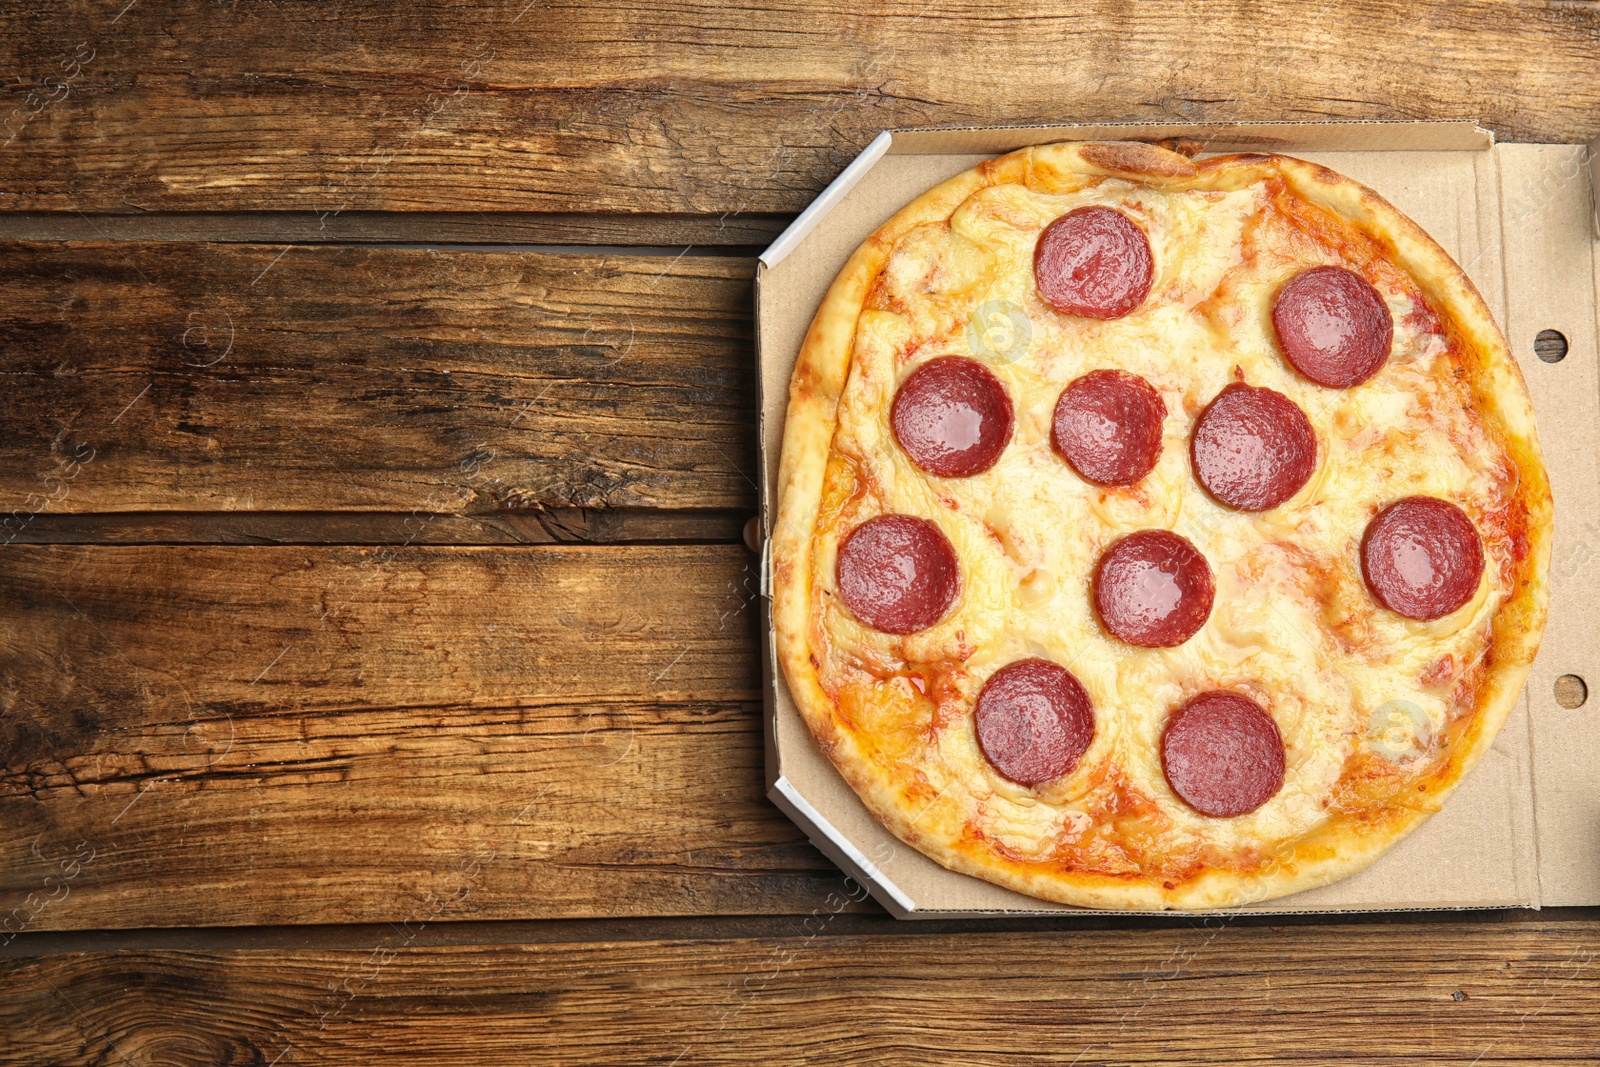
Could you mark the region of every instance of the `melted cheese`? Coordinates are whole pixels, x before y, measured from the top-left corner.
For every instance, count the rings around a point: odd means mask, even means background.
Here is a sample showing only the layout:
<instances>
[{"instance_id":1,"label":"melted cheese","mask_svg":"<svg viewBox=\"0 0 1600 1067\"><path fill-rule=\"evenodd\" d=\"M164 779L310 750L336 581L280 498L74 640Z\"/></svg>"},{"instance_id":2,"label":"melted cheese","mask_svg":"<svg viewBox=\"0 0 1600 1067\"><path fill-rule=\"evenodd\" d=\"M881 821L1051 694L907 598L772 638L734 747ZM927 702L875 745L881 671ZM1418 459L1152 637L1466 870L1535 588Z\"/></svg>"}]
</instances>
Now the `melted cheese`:
<instances>
[{"instance_id":1,"label":"melted cheese","mask_svg":"<svg viewBox=\"0 0 1600 1067\"><path fill-rule=\"evenodd\" d=\"M812 575L823 684L906 789L1015 858L1111 872L1172 873L1198 861L1249 866L1325 821L1344 780L1375 759L1410 772L1429 765L1473 704L1467 679L1487 648L1491 617L1509 591L1514 549L1502 527L1512 464L1471 410L1446 336L1410 279L1356 243L1333 247L1277 207L1282 191L1259 182L1234 191L1162 192L1108 179L1074 194L1044 194L1011 184L982 189L943 223L919 227L898 242L859 320L829 466L834 499L824 508ZM1216 504L1194 480L1187 445L1196 415L1226 385L1237 380L1278 390L1304 409L1319 437L1319 464L1308 485L1284 505L1262 514L1239 513ZM1271 712L1287 745L1285 786L1257 812L1229 820L1199 816L1173 795L1161 771L1158 742L1170 711L1196 693L1220 687L1246 691ZM1362 581L1358 553L1363 529L1381 506L1410 494L1432 494L1461 504L1484 534L1488 566L1476 598L1454 614L1431 623L1411 622L1377 606ZM838 541L860 521L890 511L927 517L942 527L962 563L962 593L953 611L933 628L901 639L871 631L840 605L833 575ZM1076 770L1064 780L1031 790L998 776L977 749L970 708L993 671L1026 656L1043 656L1072 670L1095 703L1096 736ZM1325 262L1354 266L1379 288L1394 317L1392 358L1372 381L1348 390L1322 388L1299 376L1277 351L1269 320L1272 293L1293 273ZM974 355L997 373L1016 405L1016 432L997 465L977 477L947 480L922 473L895 444L887 418L898 384L929 358ZM1203 630L1178 648L1142 650L1104 633L1090 604L1089 583L1098 556L1118 537L1142 528L1170 528L1192 540L1209 559L1216 585L1215 607ZM1149 299L1131 315L1107 322L1062 316L1039 300L1031 263L1038 234L1052 219L1086 204L1109 204L1137 220L1148 233L1157 267ZM1142 376L1161 393L1168 411L1157 468L1136 487L1106 490L1082 481L1049 447L1051 414L1064 386L1096 368L1119 368Z\"/></svg>"}]
</instances>

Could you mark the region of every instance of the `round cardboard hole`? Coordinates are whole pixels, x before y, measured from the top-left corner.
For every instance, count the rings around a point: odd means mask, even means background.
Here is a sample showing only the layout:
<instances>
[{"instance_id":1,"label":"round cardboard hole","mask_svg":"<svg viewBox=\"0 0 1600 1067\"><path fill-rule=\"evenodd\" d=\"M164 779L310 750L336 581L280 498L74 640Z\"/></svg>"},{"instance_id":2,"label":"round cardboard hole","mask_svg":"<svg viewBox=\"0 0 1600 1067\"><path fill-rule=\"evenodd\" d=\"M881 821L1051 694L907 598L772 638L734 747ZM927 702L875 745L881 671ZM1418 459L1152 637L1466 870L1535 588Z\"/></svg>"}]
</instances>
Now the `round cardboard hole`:
<instances>
[{"instance_id":1,"label":"round cardboard hole","mask_svg":"<svg viewBox=\"0 0 1600 1067\"><path fill-rule=\"evenodd\" d=\"M1554 684L1554 693L1557 704L1566 709L1575 709L1584 705L1587 699L1587 685L1581 677L1571 674L1566 674L1557 678Z\"/></svg>"},{"instance_id":2,"label":"round cardboard hole","mask_svg":"<svg viewBox=\"0 0 1600 1067\"><path fill-rule=\"evenodd\" d=\"M1565 336L1557 330L1547 329L1540 332L1536 337L1534 343L1534 350L1540 360L1547 363L1557 363L1564 359L1568 351L1568 342Z\"/></svg>"}]
</instances>

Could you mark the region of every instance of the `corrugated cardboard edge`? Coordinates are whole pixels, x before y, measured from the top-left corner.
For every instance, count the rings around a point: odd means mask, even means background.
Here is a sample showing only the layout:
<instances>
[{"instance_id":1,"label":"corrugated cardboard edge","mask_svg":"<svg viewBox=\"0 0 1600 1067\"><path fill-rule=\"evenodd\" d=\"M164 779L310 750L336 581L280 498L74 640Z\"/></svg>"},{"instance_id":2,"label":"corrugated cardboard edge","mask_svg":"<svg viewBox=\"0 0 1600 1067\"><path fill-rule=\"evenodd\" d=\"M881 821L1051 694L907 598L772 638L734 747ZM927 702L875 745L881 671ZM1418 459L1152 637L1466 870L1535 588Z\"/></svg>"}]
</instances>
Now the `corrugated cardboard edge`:
<instances>
[{"instance_id":1,"label":"corrugated cardboard edge","mask_svg":"<svg viewBox=\"0 0 1600 1067\"><path fill-rule=\"evenodd\" d=\"M1061 140L1157 140L1182 137L1200 141L1207 153L1293 148L1328 151L1357 147L1367 150L1480 150L1494 145L1494 134L1471 119L1387 123L1379 120L1321 121L1253 121L1205 124L1185 123L1154 124L1133 122L1032 124L995 127L956 125L892 131L894 139L890 154L955 153L994 154L1029 145ZM1310 148L1304 142L1308 131L1324 135L1323 143ZM972 134L970 138L951 139L955 134Z\"/></svg>"},{"instance_id":2,"label":"corrugated cardboard edge","mask_svg":"<svg viewBox=\"0 0 1600 1067\"><path fill-rule=\"evenodd\" d=\"M1596 137L1585 146L1590 177L1591 199L1591 213L1594 219L1595 227L1594 236L1600 240L1600 137Z\"/></svg>"},{"instance_id":3,"label":"corrugated cardboard edge","mask_svg":"<svg viewBox=\"0 0 1600 1067\"><path fill-rule=\"evenodd\" d=\"M1526 690L1533 761L1540 899L1545 906L1600 905L1600 854L1596 850L1596 828L1600 826L1600 781L1592 772L1600 747L1593 720L1600 692L1591 688L1589 701L1574 709L1554 698L1559 679L1567 673L1600 685L1600 609L1593 595L1600 582L1600 420L1595 413L1600 387L1596 273L1600 244L1596 244L1594 144L1514 144L1502 148L1504 275L1520 281L1505 327L1513 350L1531 357L1543 332L1551 329L1567 339L1566 358L1526 359L1523 369L1542 431L1541 439L1556 505L1549 592L1550 612L1539 657L1532 666Z\"/></svg>"},{"instance_id":4,"label":"corrugated cardboard edge","mask_svg":"<svg viewBox=\"0 0 1600 1067\"><path fill-rule=\"evenodd\" d=\"M787 779L780 775L768 788L768 798L806 833L808 840L844 873L868 891L869 895L896 919L1065 918L1071 920L1079 917L1182 918L1313 915L1396 914L1420 911L1507 911L1506 905L1444 905L1421 909L1409 907L1378 907L1347 911L1285 908L1240 910L1236 909L1201 911L1115 911L1080 908L1046 910L1035 908L1001 909L922 909L843 834L822 816ZM776 756L769 753L769 766Z\"/></svg>"},{"instance_id":5,"label":"corrugated cardboard edge","mask_svg":"<svg viewBox=\"0 0 1600 1067\"><path fill-rule=\"evenodd\" d=\"M806 832L812 843L851 877L866 888L871 895L897 918L911 918L916 912L915 902L903 892L844 835L831 825L788 780L780 775L769 788L768 797Z\"/></svg>"},{"instance_id":6,"label":"corrugated cardboard edge","mask_svg":"<svg viewBox=\"0 0 1600 1067\"><path fill-rule=\"evenodd\" d=\"M1144 124L1058 124L992 128L958 127L882 132L762 256L756 279L758 295L763 268L780 263L882 156L933 153L929 145L938 139L937 154L957 154L971 147L974 154L991 154L1028 144L1071 138L1123 138L1149 140L1182 136L1202 138L1211 152L1253 147L1314 151L1341 149L1280 142L1287 132L1351 132L1363 138L1344 147L1379 150L1484 150L1494 146L1494 135L1471 121L1438 123L1252 123L1229 127L1155 126ZM826 855L867 888L897 918L1013 917L1022 915L1105 916L1198 916L1359 914L1416 911L1504 910L1508 904L1433 904L1423 907L1364 907L1345 909L1280 908L1179 913L1041 909L919 910L909 896L889 881L856 845L824 818L782 774L774 734L773 708L766 715L768 797L797 823ZM770 686L783 685L777 670L770 629L764 617L763 672ZM1004 141L994 148L978 143L951 148L945 138L960 131ZM763 530L770 528L768 466L763 432L762 493ZM761 566L762 593L770 597L770 542L764 538ZM1590 175L1600 191L1599 138L1589 148ZM1392 141L1388 147L1373 142L1379 132ZM1539 907L1537 877L1534 899L1519 906ZM1596 207L1596 233L1600 235L1600 207ZM1415 139L1419 132L1427 135L1422 143Z\"/></svg>"},{"instance_id":7,"label":"corrugated cardboard edge","mask_svg":"<svg viewBox=\"0 0 1600 1067\"><path fill-rule=\"evenodd\" d=\"M894 132L885 130L879 133L866 147L795 219L767 248L759 257L760 263L767 267L776 266L857 183L863 175L887 153L894 139Z\"/></svg>"},{"instance_id":8,"label":"corrugated cardboard edge","mask_svg":"<svg viewBox=\"0 0 1600 1067\"><path fill-rule=\"evenodd\" d=\"M1366 120L1335 123L1311 121L1289 122L1262 121L1216 124L1080 123L1036 124L996 127L958 125L881 131L757 258L768 268L780 263L882 157L888 154L921 154L937 150L938 154L966 151L978 154L1006 151L1012 148L1064 139L1126 139L1132 134L1145 141L1171 137L1189 137L1201 140L1209 151L1283 147L1288 132L1345 130L1371 147L1384 149L1382 133L1402 135L1409 150L1479 150L1494 145L1494 133L1471 119L1438 121L1397 123ZM973 134L972 143L951 148L951 134Z\"/></svg>"}]
</instances>

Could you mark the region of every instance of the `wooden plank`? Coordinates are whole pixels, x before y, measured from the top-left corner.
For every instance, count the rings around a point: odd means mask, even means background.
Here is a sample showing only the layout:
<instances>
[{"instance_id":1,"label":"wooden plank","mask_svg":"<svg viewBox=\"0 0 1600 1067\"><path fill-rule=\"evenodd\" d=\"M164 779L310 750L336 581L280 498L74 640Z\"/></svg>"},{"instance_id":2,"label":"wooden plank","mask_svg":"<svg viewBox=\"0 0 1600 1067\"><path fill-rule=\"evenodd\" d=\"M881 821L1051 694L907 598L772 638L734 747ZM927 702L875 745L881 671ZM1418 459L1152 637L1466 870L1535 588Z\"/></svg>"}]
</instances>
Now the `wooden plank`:
<instances>
[{"instance_id":1,"label":"wooden plank","mask_svg":"<svg viewBox=\"0 0 1600 1067\"><path fill-rule=\"evenodd\" d=\"M68 5L13 5L0 20L12 82L0 118L0 140L10 138L0 209L66 211L294 210L332 216L355 210L706 213L794 213L883 127L1107 120L1177 121L1480 118L1504 139L1577 141L1591 136L1600 99L1600 10L1588 3L1350 0L1264 8L1250 0L1173 5L1044 0L1022 11L929 6L921 0L752 7L711 2L421 0L398 7L366 0L328 7L187 2L133 5L81 1Z\"/></svg>"},{"instance_id":2,"label":"wooden plank","mask_svg":"<svg viewBox=\"0 0 1600 1067\"><path fill-rule=\"evenodd\" d=\"M0 513L13 533L34 515L110 511L397 511L425 516L548 507L754 508L754 377L750 317L753 261L710 256L577 255L411 249L103 242L7 245L0 259L0 371L6 386L0 399Z\"/></svg>"},{"instance_id":3,"label":"wooden plank","mask_svg":"<svg viewBox=\"0 0 1600 1067\"><path fill-rule=\"evenodd\" d=\"M445 890L477 856L475 890L449 917L494 919L631 915L807 912L843 879L763 797L754 559L740 546L522 547L101 547L11 545L0 556L0 902L0 933L70 928L392 921ZM67 893L50 880L77 857Z\"/></svg>"},{"instance_id":4,"label":"wooden plank","mask_svg":"<svg viewBox=\"0 0 1600 1067\"><path fill-rule=\"evenodd\" d=\"M12 1039L0 1063L161 1062L182 1063L442 1062L505 1064L939 1063L944 1065L1193 1063L1419 1065L1466 1067L1592 1062L1600 1013L1600 921L1232 927L1219 921L1169 929L917 935L835 933L846 921L828 912L841 896L783 936L681 941L630 940L421 948L412 944L425 913L355 949L93 952L0 962L8 995L0 1000L0 1030Z\"/></svg>"},{"instance_id":5,"label":"wooden plank","mask_svg":"<svg viewBox=\"0 0 1600 1067\"><path fill-rule=\"evenodd\" d=\"M191 212L90 215L78 212L0 214L0 241L156 241L303 244L364 242L438 245L631 246L715 247L736 254L757 254L792 221L792 214L755 214L726 216L598 213L430 212L346 212L329 216L309 211L215 213Z\"/></svg>"},{"instance_id":6,"label":"wooden plank","mask_svg":"<svg viewBox=\"0 0 1600 1067\"><path fill-rule=\"evenodd\" d=\"M512 544L741 543L748 518L743 511L563 508L468 515L374 513L370 512L169 512L68 514L56 515L45 512L13 523L11 542L19 544L448 544L471 545Z\"/></svg>"},{"instance_id":7,"label":"wooden plank","mask_svg":"<svg viewBox=\"0 0 1600 1067\"><path fill-rule=\"evenodd\" d=\"M573 919L441 921L415 924L411 948L588 942L781 939L816 929L809 915L744 916L715 915ZM350 950L368 947L393 932L391 923L27 931L0 942L0 960L78 953L139 951ZM827 921L830 936L888 935L914 937L980 933L984 934L1106 930L1215 929L1219 922L1176 912L1162 917L1068 914L1038 917L896 920L879 909L856 911L848 907ZM1425 925L1447 928L1470 924L1567 923L1600 919L1594 908L1555 908L1538 912L1519 910L1460 912L1277 915L1241 914L1228 917L1227 928L1306 926L1317 928L1320 937L1336 938L1340 927L1380 924ZM862 890L846 885L849 894L860 897Z\"/></svg>"}]
</instances>

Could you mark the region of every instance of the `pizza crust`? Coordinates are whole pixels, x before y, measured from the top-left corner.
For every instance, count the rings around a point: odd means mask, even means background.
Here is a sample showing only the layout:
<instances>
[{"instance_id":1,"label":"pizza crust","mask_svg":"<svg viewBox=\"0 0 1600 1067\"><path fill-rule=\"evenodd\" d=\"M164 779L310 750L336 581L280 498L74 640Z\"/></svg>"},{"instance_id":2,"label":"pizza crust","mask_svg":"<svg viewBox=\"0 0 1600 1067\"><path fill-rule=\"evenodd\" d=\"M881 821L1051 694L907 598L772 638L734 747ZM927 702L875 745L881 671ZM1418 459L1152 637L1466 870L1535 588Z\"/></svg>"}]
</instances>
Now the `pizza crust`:
<instances>
[{"instance_id":1,"label":"pizza crust","mask_svg":"<svg viewBox=\"0 0 1600 1067\"><path fill-rule=\"evenodd\" d=\"M1149 144L1118 142L1033 146L988 161L935 187L900 210L858 248L830 287L805 337L792 378L779 477L779 507L772 539L773 617L778 657L796 704L819 745L874 814L899 838L951 869L1047 900L1102 909L1202 909L1254 903L1325 885L1364 868L1433 813L1483 755L1518 699L1543 629L1552 519L1551 500L1526 388L1504 339L1472 282L1432 238L1370 189L1312 163L1277 155L1225 155L1196 162ZM949 825L917 825L924 813L909 810L902 787L869 756L855 732L845 727L819 676L812 621L814 550L826 469L857 325L872 286L883 270L897 241L918 226L948 220L957 207L986 186L1015 183L1037 191L1066 193L1110 177L1154 188L1243 188L1266 175L1278 176L1301 197L1341 217L1377 240L1461 337L1474 362L1467 369L1478 412L1500 435L1520 478L1514 494L1526 513L1526 551L1511 595L1496 612L1487 672L1470 725L1439 766L1419 782L1421 798L1387 807L1379 819L1332 816L1294 845L1252 870L1208 869L1177 883L1117 875L1039 870L990 849L971 849Z\"/></svg>"}]
</instances>

